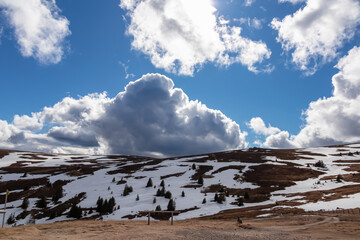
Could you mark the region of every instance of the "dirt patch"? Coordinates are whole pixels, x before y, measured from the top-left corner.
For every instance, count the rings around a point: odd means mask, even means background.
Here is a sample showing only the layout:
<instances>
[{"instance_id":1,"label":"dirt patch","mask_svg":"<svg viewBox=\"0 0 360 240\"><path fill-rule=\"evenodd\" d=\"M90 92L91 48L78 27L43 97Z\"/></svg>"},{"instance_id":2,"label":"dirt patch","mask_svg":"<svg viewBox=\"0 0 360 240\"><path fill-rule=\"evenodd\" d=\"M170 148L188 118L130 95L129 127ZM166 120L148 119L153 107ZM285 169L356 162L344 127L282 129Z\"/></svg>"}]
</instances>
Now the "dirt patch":
<instances>
[{"instance_id":1,"label":"dirt patch","mask_svg":"<svg viewBox=\"0 0 360 240\"><path fill-rule=\"evenodd\" d=\"M331 201L343 198L344 196L359 193L360 191L360 184L355 184L357 185L350 185L328 190L319 190L300 193L289 194L288 196L290 197L295 196L303 196L302 200L305 200L309 202L326 201Z\"/></svg>"},{"instance_id":2,"label":"dirt patch","mask_svg":"<svg viewBox=\"0 0 360 240\"><path fill-rule=\"evenodd\" d=\"M165 179L171 177L177 177L181 176L185 173L187 172L180 172L178 173L177 173L166 175L160 177L160 179Z\"/></svg>"},{"instance_id":3,"label":"dirt patch","mask_svg":"<svg viewBox=\"0 0 360 240\"><path fill-rule=\"evenodd\" d=\"M240 166L228 166L222 167L217 170L212 172L211 174L216 174L221 172L224 171L231 169L233 169L241 171L244 169L244 166L238 165Z\"/></svg>"}]
</instances>

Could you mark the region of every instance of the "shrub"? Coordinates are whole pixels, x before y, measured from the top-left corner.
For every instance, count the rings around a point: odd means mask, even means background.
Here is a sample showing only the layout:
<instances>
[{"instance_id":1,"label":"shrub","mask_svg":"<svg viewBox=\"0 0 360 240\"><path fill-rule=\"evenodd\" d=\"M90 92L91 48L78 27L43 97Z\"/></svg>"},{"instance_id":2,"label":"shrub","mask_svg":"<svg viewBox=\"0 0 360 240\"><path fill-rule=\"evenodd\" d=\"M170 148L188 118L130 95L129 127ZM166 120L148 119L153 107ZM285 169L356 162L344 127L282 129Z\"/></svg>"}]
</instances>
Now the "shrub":
<instances>
[{"instance_id":1,"label":"shrub","mask_svg":"<svg viewBox=\"0 0 360 240\"><path fill-rule=\"evenodd\" d=\"M36 207L41 208L46 208L47 206L47 202L45 197L41 197L36 203Z\"/></svg>"},{"instance_id":2,"label":"shrub","mask_svg":"<svg viewBox=\"0 0 360 240\"><path fill-rule=\"evenodd\" d=\"M238 198L238 206L242 206L245 204L243 202L243 198Z\"/></svg>"},{"instance_id":3,"label":"shrub","mask_svg":"<svg viewBox=\"0 0 360 240\"><path fill-rule=\"evenodd\" d=\"M152 179L150 177L147 183L146 187L152 187L153 185Z\"/></svg>"},{"instance_id":4,"label":"shrub","mask_svg":"<svg viewBox=\"0 0 360 240\"><path fill-rule=\"evenodd\" d=\"M247 192L244 193L244 198L247 199L249 199L249 193Z\"/></svg>"},{"instance_id":5,"label":"shrub","mask_svg":"<svg viewBox=\"0 0 360 240\"><path fill-rule=\"evenodd\" d=\"M129 186L126 184L123 191L123 196L125 196L129 195L129 193L133 192L133 190L132 186Z\"/></svg>"},{"instance_id":6,"label":"shrub","mask_svg":"<svg viewBox=\"0 0 360 240\"><path fill-rule=\"evenodd\" d=\"M155 211L161 211L161 206L159 205L157 205L155 209Z\"/></svg>"},{"instance_id":7,"label":"shrub","mask_svg":"<svg viewBox=\"0 0 360 240\"><path fill-rule=\"evenodd\" d=\"M170 199L168 203L167 210L170 211L175 211L176 207L176 204L174 200L172 199Z\"/></svg>"},{"instance_id":8,"label":"shrub","mask_svg":"<svg viewBox=\"0 0 360 240\"><path fill-rule=\"evenodd\" d=\"M216 193L214 197L214 201L216 201L217 203L218 198L218 194Z\"/></svg>"},{"instance_id":9,"label":"shrub","mask_svg":"<svg viewBox=\"0 0 360 240\"><path fill-rule=\"evenodd\" d=\"M316 162L314 166L316 167L325 168L326 166L322 160L318 160L320 161Z\"/></svg>"},{"instance_id":10,"label":"shrub","mask_svg":"<svg viewBox=\"0 0 360 240\"><path fill-rule=\"evenodd\" d=\"M52 198L53 203L54 202L57 202L59 199L63 197L63 190L62 186L60 186L55 189L55 193Z\"/></svg>"},{"instance_id":11,"label":"shrub","mask_svg":"<svg viewBox=\"0 0 360 240\"><path fill-rule=\"evenodd\" d=\"M172 193L170 191L166 191L165 196L165 198L170 199L172 197Z\"/></svg>"},{"instance_id":12,"label":"shrub","mask_svg":"<svg viewBox=\"0 0 360 240\"><path fill-rule=\"evenodd\" d=\"M353 156L353 154L354 153L350 152L349 151L348 156Z\"/></svg>"},{"instance_id":13,"label":"shrub","mask_svg":"<svg viewBox=\"0 0 360 240\"><path fill-rule=\"evenodd\" d=\"M342 182L343 178L343 176L339 174L338 176L337 174L336 181L338 182Z\"/></svg>"},{"instance_id":14,"label":"shrub","mask_svg":"<svg viewBox=\"0 0 360 240\"><path fill-rule=\"evenodd\" d=\"M7 220L7 224L10 225L15 223L15 218L14 214L10 214L10 215Z\"/></svg>"},{"instance_id":15,"label":"shrub","mask_svg":"<svg viewBox=\"0 0 360 240\"><path fill-rule=\"evenodd\" d=\"M77 218L75 219L80 219L82 216L82 212L81 208L74 203L73 204L68 214L68 217Z\"/></svg>"},{"instance_id":16,"label":"shrub","mask_svg":"<svg viewBox=\"0 0 360 240\"><path fill-rule=\"evenodd\" d=\"M22 204L21 203L21 208L25 210L27 209L29 205L29 201L28 198L24 198Z\"/></svg>"},{"instance_id":17,"label":"shrub","mask_svg":"<svg viewBox=\"0 0 360 240\"><path fill-rule=\"evenodd\" d=\"M204 183L203 178L201 175L198 180L198 184L203 185L203 181Z\"/></svg>"},{"instance_id":18,"label":"shrub","mask_svg":"<svg viewBox=\"0 0 360 240\"><path fill-rule=\"evenodd\" d=\"M115 182L115 176L112 180L112 182Z\"/></svg>"},{"instance_id":19,"label":"shrub","mask_svg":"<svg viewBox=\"0 0 360 240\"><path fill-rule=\"evenodd\" d=\"M24 172L23 176L21 177L27 177L27 172Z\"/></svg>"},{"instance_id":20,"label":"shrub","mask_svg":"<svg viewBox=\"0 0 360 240\"><path fill-rule=\"evenodd\" d=\"M225 200L226 202L226 199L225 194L221 193L223 194L219 194L216 201L218 202L216 203L222 204Z\"/></svg>"}]
</instances>

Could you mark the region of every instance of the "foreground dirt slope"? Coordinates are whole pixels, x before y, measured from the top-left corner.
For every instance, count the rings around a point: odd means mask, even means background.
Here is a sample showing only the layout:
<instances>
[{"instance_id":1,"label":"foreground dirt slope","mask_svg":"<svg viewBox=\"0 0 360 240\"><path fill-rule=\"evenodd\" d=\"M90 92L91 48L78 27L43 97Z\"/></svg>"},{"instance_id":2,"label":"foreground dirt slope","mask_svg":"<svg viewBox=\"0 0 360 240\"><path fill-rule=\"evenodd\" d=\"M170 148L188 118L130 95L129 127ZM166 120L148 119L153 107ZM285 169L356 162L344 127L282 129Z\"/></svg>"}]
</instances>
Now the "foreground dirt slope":
<instances>
[{"instance_id":1,"label":"foreground dirt slope","mask_svg":"<svg viewBox=\"0 0 360 240\"><path fill-rule=\"evenodd\" d=\"M45 224L22 226L10 228L0 229L0 239L44 239L48 240L55 239L162 239L266 239L274 239L278 240L287 239L359 239L360 233L360 215L314 215L310 216L302 215L289 215L280 217L256 219L245 219L242 225L238 225L236 219L222 220L201 220L195 219L189 220L175 221L174 225L170 225L170 221L153 221L149 227L146 221L98 221L90 220L62 222L50 224Z\"/></svg>"}]
</instances>

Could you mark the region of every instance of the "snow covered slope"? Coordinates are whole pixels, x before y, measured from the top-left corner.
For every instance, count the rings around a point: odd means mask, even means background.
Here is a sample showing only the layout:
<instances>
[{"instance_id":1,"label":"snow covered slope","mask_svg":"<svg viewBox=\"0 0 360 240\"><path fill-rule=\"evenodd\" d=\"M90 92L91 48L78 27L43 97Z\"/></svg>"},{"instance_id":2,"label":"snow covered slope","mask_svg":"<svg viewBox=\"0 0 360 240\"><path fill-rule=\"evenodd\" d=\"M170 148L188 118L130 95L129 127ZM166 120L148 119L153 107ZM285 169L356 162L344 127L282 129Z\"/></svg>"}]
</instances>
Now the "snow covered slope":
<instances>
[{"instance_id":1,"label":"snow covered slope","mask_svg":"<svg viewBox=\"0 0 360 240\"><path fill-rule=\"evenodd\" d=\"M72 205L76 204L81 207L83 214L82 218L111 219L146 219L137 212L145 210L154 210L159 204L162 210L166 210L170 199L156 194L163 179L165 191L171 191L171 197L176 203L176 210L182 211L174 218L182 219L213 215L224 212L239 211L246 215L256 209L255 215L272 214L285 211L333 210L337 208L355 208L360 206L360 144L292 150L272 150L255 148L246 150L239 150L195 156L161 159L144 157L111 155L111 156L62 155L0 150L0 208L4 202L6 188L11 191L8 201L7 217L14 216L16 225L31 223L47 223L72 219L68 214ZM98 197L108 200L113 196L116 203L112 213L102 214L96 211ZM36 207L37 203L43 197L47 202L47 207ZM133 191L128 196L123 194L125 185L132 187ZM225 196L225 201L215 201L215 196ZM28 199L28 207L22 207L24 198ZM154 186L146 187L150 177Z\"/></svg>"}]
</instances>

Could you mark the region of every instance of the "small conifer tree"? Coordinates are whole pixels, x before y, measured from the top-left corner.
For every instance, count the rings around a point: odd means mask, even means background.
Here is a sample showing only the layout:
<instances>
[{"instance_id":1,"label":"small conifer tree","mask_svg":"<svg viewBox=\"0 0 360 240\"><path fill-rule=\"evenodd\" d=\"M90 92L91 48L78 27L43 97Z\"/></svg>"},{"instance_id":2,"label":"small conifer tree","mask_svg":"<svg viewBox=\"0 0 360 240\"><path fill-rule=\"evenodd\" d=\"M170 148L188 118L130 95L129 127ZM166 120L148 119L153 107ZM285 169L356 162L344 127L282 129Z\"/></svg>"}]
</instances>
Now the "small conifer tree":
<instances>
[{"instance_id":1,"label":"small conifer tree","mask_svg":"<svg viewBox=\"0 0 360 240\"><path fill-rule=\"evenodd\" d=\"M163 179L160 184L161 187L165 187L165 183Z\"/></svg>"},{"instance_id":2,"label":"small conifer tree","mask_svg":"<svg viewBox=\"0 0 360 240\"><path fill-rule=\"evenodd\" d=\"M195 163L193 163L192 168L194 171L196 168L196 167Z\"/></svg>"},{"instance_id":3,"label":"small conifer tree","mask_svg":"<svg viewBox=\"0 0 360 240\"><path fill-rule=\"evenodd\" d=\"M136 201L139 201L140 199L138 194L137 193Z\"/></svg>"},{"instance_id":4,"label":"small conifer tree","mask_svg":"<svg viewBox=\"0 0 360 240\"><path fill-rule=\"evenodd\" d=\"M204 198L202 202L202 204L205 204L206 202L206 198Z\"/></svg>"},{"instance_id":5,"label":"small conifer tree","mask_svg":"<svg viewBox=\"0 0 360 240\"><path fill-rule=\"evenodd\" d=\"M147 183L146 187L152 187L153 185L152 179L150 177Z\"/></svg>"},{"instance_id":6,"label":"small conifer tree","mask_svg":"<svg viewBox=\"0 0 360 240\"><path fill-rule=\"evenodd\" d=\"M198 180L198 184L203 185L203 181L204 183L203 178L201 175Z\"/></svg>"},{"instance_id":7,"label":"small conifer tree","mask_svg":"<svg viewBox=\"0 0 360 240\"><path fill-rule=\"evenodd\" d=\"M155 211L161 211L161 206L159 205L157 205L155 209Z\"/></svg>"},{"instance_id":8,"label":"small conifer tree","mask_svg":"<svg viewBox=\"0 0 360 240\"><path fill-rule=\"evenodd\" d=\"M247 199L249 199L249 193L247 192L244 193L244 198Z\"/></svg>"},{"instance_id":9,"label":"small conifer tree","mask_svg":"<svg viewBox=\"0 0 360 240\"><path fill-rule=\"evenodd\" d=\"M167 210L170 211L175 211L176 205L175 201L172 199L170 199L168 203Z\"/></svg>"},{"instance_id":10,"label":"small conifer tree","mask_svg":"<svg viewBox=\"0 0 360 240\"><path fill-rule=\"evenodd\" d=\"M75 219L80 219L82 216L82 211L80 207L75 204L77 203L73 203L73 204L69 212L68 217L77 218Z\"/></svg>"},{"instance_id":11,"label":"small conifer tree","mask_svg":"<svg viewBox=\"0 0 360 240\"><path fill-rule=\"evenodd\" d=\"M165 198L170 199L172 197L172 193L170 191L166 191L165 196Z\"/></svg>"},{"instance_id":12,"label":"small conifer tree","mask_svg":"<svg viewBox=\"0 0 360 240\"><path fill-rule=\"evenodd\" d=\"M44 196L40 198L36 203L36 207L41 208L46 208L47 206L47 202L45 197Z\"/></svg>"},{"instance_id":13,"label":"small conifer tree","mask_svg":"<svg viewBox=\"0 0 360 240\"><path fill-rule=\"evenodd\" d=\"M185 192L183 190L181 196L184 197L185 197Z\"/></svg>"},{"instance_id":14,"label":"small conifer tree","mask_svg":"<svg viewBox=\"0 0 360 240\"><path fill-rule=\"evenodd\" d=\"M25 210L27 209L29 205L29 201L28 198L24 198L22 204L21 203L21 208Z\"/></svg>"}]
</instances>

